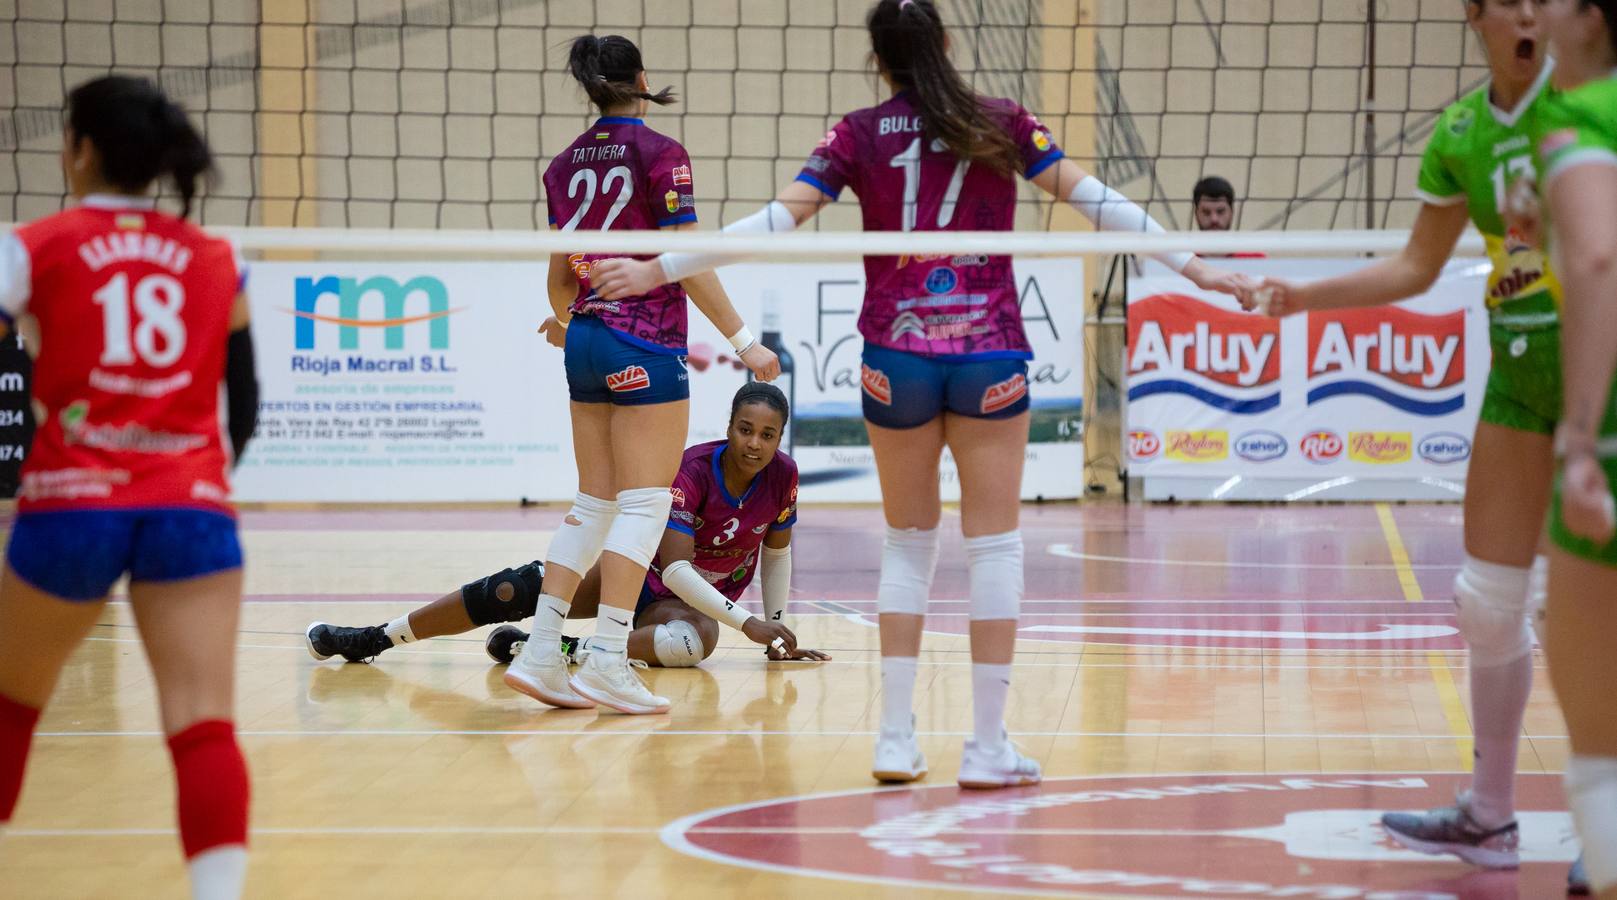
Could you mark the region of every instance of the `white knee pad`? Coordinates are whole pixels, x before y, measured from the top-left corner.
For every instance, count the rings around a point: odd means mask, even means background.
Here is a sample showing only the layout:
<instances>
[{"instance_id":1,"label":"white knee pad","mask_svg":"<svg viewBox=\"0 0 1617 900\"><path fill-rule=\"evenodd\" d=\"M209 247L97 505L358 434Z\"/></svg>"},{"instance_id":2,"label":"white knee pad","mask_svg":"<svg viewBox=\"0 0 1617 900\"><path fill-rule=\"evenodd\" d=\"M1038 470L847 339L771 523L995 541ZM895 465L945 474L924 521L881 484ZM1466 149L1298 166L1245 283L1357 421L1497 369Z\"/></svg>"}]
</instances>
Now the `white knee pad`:
<instances>
[{"instance_id":1,"label":"white knee pad","mask_svg":"<svg viewBox=\"0 0 1617 900\"><path fill-rule=\"evenodd\" d=\"M657 659L665 668L696 667L703 658L704 647L697 629L692 623L682 620L675 620L669 623L657 625L654 630L654 649Z\"/></svg>"},{"instance_id":2,"label":"white knee pad","mask_svg":"<svg viewBox=\"0 0 1617 900\"><path fill-rule=\"evenodd\" d=\"M574 503L551 542L546 557L547 563L563 566L581 576L587 573L599 557L617 512L615 501L601 499L580 492L575 497Z\"/></svg>"},{"instance_id":3,"label":"white knee pad","mask_svg":"<svg viewBox=\"0 0 1617 900\"><path fill-rule=\"evenodd\" d=\"M1470 664L1475 667L1490 667L1513 663L1530 653L1533 645L1533 634L1527 613L1530 570L1493 564L1467 557L1454 585L1458 624L1469 649Z\"/></svg>"},{"instance_id":4,"label":"white knee pad","mask_svg":"<svg viewBox=\"0 0 1617 900\"><path fill-rule=\"evenodd\" d=\"M1021 532L1017 530L998 534L965 539L969 570L969 608L971 621L1018 619L1024 591L1024 552Z\"/></svg>"},{"instance_id":5,"label":"white knee pad","mask_svg":"<svg viewBox=\"0 0 1617 900\"><path fill-rule=\"evenodd\" d=\"M1593 891L1599 893L1617 885L1617 757L1574 755L1568 762L1565 779L1568 801L1584 851L1584 865Z\"/></svg>"},{"instance_id":6,"label":"white knee pad","mask_svg":"<svg viewBox=\"0 0 1617 900\"><path fill-rule=\"evenodd\" d=\"M938 556L938 530L898 529L888 527L883 549L877 604L878 613L925 615Z\"/></svg>"},{"instance_id":7,"label":"white knee pad","mask_svg":"<svg viewBox=\"0 0 1617 900\"><path fill-rule=\"evenodd\" d=\"M622 491L617 494L617 513L607 534L603 549L618 554L643 566L649 566L655 556L668 523L672 502L671 491L667 488L644 488Z\"/></svg>"}]
</instances>

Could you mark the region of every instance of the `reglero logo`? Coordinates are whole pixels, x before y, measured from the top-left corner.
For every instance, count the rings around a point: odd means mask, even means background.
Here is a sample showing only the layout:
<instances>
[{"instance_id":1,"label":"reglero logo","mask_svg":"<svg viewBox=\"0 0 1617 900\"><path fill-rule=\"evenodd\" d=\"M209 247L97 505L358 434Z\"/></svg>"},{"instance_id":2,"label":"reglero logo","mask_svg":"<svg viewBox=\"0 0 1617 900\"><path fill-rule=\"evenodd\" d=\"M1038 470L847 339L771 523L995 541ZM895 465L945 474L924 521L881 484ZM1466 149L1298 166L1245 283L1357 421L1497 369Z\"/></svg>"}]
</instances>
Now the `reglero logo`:
<instances>
[{"instance_id":1,"label":"reglero logo","mask_svg":"<svg viewBox=\"0 0 1617 900\"><path fill-rule=\"evenodd\" d=\"M462 310L450 308L448 290L440 279L429 276L417 276L403 283L389 276L373 276L365 279L330 275L322 277L300 277L295 280L294 309L286 311L295 316L295 349L315 350L317 322L337 325L338 349L358 350L360 329L383 329L385 350L403 350L406 326L421 324L427 325L430 349L443 350L449 347L449 316ZM373 296L380 299L382 316L378 318L361 318L361 309L366 299ZM322 300L328 296L337 298L336 315L322 314L319 309ZM421 296L425 302L425 311L412 315L405 314L411 298Z\"/></svg>"}]
</instances>

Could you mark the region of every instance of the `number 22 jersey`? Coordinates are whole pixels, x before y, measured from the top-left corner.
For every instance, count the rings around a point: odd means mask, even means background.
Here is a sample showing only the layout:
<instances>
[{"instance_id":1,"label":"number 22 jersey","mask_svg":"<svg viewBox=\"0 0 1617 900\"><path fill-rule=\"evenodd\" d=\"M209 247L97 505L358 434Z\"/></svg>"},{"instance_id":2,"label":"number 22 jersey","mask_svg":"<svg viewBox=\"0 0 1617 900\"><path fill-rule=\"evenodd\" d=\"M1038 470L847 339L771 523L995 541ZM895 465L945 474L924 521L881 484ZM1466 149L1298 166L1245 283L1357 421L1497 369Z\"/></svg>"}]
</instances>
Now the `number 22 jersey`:
<instances>
[{"instance_id":1,"label":"number 22 jersey","mask_svg":"<svg viewBox=\"0 0 1617 900\"><path fill-rule=\"evenodd\" d=\"M230 244L181 219L155 210L142 198L90 196L80 206L20 227L0 242L0 317L11 323L26 311L39 321L40 347L34 370L33 398L44 413L23 470L18 513L90 508L199 508L231 512L218 410L231 311L241 287L241 267Z\"/></svg>"}]
</instances>

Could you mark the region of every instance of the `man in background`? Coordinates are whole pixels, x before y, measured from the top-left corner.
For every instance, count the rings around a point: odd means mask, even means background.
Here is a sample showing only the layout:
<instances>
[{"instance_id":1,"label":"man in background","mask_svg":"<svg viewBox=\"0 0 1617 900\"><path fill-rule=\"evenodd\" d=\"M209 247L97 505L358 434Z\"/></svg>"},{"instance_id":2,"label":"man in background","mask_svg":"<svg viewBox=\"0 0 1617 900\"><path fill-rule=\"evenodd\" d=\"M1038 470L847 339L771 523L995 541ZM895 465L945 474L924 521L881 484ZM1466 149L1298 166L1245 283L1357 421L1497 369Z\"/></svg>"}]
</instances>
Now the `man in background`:
<instances>
[{"instance_id":1,"label":"man in background","mask_svg":"<svg viewBox=\"0 0 1617 900\"><path fill-rule=\"evenodd\" d=\"M1193 189L1193 211L1197 229L1204 231L1231 231L1235 213L1235 192L1229 181L1219 176L1211 175L1200 180ZM1264 258L1263 253L1234 253L1225 258Z\"/></svg>"}]
</instances>

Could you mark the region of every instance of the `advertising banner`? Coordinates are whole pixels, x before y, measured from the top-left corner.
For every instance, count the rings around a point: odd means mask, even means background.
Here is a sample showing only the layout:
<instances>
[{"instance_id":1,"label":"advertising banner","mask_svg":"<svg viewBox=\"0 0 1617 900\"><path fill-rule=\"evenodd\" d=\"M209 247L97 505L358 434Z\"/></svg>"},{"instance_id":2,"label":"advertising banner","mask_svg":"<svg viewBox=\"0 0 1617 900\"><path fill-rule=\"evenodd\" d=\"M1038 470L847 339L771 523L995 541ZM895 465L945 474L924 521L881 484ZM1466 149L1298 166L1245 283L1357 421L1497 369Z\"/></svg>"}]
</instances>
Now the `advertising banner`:
<instances>
[{"instance_id":1,"label":"advertising banner","mask_svg":"<svg viewBox=\"0 0 1617 900\"><path fill-rule=\"evenodd\" d=\"M1182 278L1159 268L1130 284L1127 361L1128 432L1125 437L1131 475L1162 476L1433 481L1462 484L1490 361L1486 311L1481 304L1487 263L1457 259L1426 294L1397 305L1301 314L1278 320L1242 312L1233 298L1202 293ZM1355 261L1257 261L1238 264L1243 272L1302 280L1330 277L1370 263Z\"/></svg>"},{"instance_id":2,"label":"advertising banner","mask_svg":"<svg viewBox=\"0 0 1617 900\"><path fill-rule=\"evenodd\" d=\"M568 500L577 490L562 352L546 343L536 330L547 314L544 263L368 263L266 262L253 264L249 284L261 390L260 429L236 477L236 498L245 501L415 502L427 501ZM793 404L793 418L781 445L799 464L804 502L878 501L879 487L861 413L859 309L864 269L859 263L744 265L721 270L720 276L739 312L783 361L782 387ZM1033 410L1023 496L1055 499L1082 495L1083 279L1079 260L1029 260L1015 266L1024 319L1035 354L1028 378ZM749 377L722 336L692 306L688 361L692 398L688 444L723 437L733 393ZM945 498L958 498L954 468L947 455L939 475ZM938 266L972 265L973 259L939 259Z\"/></svg>"}]
</instances>

